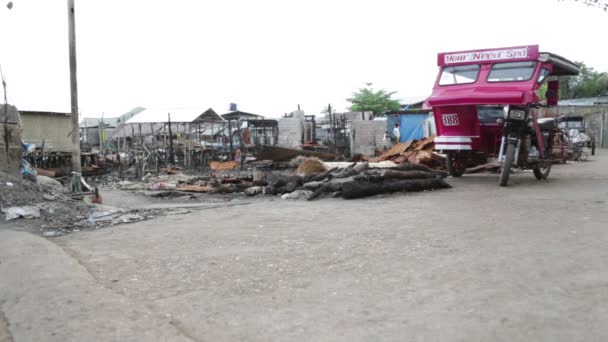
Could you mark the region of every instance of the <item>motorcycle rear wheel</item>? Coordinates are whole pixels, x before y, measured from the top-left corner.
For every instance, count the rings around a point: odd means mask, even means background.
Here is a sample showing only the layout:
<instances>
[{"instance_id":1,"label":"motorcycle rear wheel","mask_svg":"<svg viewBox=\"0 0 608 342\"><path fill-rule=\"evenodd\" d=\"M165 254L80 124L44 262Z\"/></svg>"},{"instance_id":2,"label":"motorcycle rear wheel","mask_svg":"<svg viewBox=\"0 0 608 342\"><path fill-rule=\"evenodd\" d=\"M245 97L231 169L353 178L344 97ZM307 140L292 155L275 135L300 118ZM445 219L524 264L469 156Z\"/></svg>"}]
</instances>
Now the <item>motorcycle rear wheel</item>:
<instances>
[{"instance_id":1,"label":"motorcycle rear wheel","mask_svg":"<svg viewBox=\"0 0 608 342\"><path fill-rule=\"evenodd\" d=\"M460 177L464 174L465 169L461 163L457 160L457 155L453 152L449 152L446 156L446 168L448 172L449 175L453 177Z\"/></svg>"},{"instance_id":2,"label":"motorcycle rear wheel","mask_svg":"<svg viewBox=\"0 0 608 342\"><path fill-rule=\"evenodd\" d=\"M535 176L537 180L545 180L547 179L551 169L552 164L550 164L546 167L542 168L534 168L533 170L534 176Z\"/></svg>"}]
</instances>

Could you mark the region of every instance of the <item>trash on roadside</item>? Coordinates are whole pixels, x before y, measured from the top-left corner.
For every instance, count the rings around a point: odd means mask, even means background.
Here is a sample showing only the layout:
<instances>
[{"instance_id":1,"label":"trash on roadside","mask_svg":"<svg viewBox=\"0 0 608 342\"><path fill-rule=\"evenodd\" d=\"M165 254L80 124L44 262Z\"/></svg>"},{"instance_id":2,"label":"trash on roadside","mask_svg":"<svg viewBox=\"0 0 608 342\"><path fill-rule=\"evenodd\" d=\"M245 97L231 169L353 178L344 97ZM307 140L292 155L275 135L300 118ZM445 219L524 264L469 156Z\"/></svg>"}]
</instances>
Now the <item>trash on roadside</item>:
<instances>
[{"instance_id":1,"label":"trash on roadside","mask_svg":"<svg viewBox=\"0 0 608 342\"><path fill-rule=\"evenodd\" d=\"M158 191L159 190L175 190L177 186L176 185L175 183L170 183L160 182L158 183L154 183L150 185L150 190Z\"/></svg>"},{"instance_id":2,"label":"trash on roadside","mask_svg":"<svg viewBox=\"0 0 608 342\"><path fill-rule=\"evenodd\" d=\"M308 190L297 190L290 193L282 194L281 199L287 200L291 200L304 199L309 197L312 193L312 191Z\"/></svg>"},{"instance_id":3,"label":"trash on roadside","mask_svg":"<svg viewBox=\"0 0 608 342\"><path fill-rule=\"evenodd\" d=\"M33 206L23 206L19 207L10 207L2 210L5 214L6 221L8 221L19 218L24 218L28 219L40 217L40 208Z\"/></svg>"}]
</instances>

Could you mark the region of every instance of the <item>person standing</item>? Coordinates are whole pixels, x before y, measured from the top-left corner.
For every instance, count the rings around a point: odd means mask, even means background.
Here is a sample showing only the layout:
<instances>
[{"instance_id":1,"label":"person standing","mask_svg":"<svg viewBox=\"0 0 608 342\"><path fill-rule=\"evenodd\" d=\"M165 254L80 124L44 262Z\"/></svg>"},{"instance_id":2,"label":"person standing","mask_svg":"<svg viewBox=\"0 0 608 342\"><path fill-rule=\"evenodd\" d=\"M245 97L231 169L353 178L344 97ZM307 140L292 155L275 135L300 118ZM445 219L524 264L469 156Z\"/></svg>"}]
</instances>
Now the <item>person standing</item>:
<instances>
[{"instance_id":1,"label":"person standing","mask_svg":"<svg viewBox=\"0 0 608 342\"><path fill-rule=\"evenodd\" d=\"M400 130L399 123L395 123L393 130L393 138L395 139L395 143L399 143L400 141Z\"/></svg>"}]
</instances>

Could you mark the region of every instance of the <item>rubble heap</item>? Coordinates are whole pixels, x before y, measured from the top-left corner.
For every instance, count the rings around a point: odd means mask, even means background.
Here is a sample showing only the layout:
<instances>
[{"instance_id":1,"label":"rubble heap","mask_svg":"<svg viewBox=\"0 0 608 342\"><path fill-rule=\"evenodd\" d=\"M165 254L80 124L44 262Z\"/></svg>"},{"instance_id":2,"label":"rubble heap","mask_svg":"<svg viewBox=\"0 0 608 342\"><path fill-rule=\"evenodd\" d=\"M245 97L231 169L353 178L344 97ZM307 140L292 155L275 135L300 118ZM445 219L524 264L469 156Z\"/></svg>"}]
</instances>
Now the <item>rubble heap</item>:
<instances>
[{"instance_id":1,"label":"rubble heap","mask_svg":"<svg viewBox=\"0 0 608 342\"><path fill-rule=\"evenodd\" d=\"M423 165L411 164L402 164L394 167L381 169L371 168L368 162L353 163L346 167L330 169L324 172L302 177L297 175L277 177L262 191L267 194L279 195L283 194L284 199L300 198L304 197L308 200L313 200L323 196L330 196L351 199L402 191L420 191L450 188L450 185L443 179L448 175L444 172L435 170Z\"/></svg>"},{"instance_id":2,"label":"rubble heap","mask_svg":"<svg viewBox=\"0 0 608 342\"><path fill-rule=\"evenodd\" d=\"M69 232L87 228L96 228L124 223L135 222L166 214L163 210L128 210L94 204L83 200L83 194L77 194L73 197L66 191L66 187L56 180L45 176L37 176L37 183L0 171L0 217L4 214L4 221L9 221L20 218L34 219L32 224L40 228L41 233L45 236L50 237L62 235Z\"/></svg>"},{"instance_id":3,"label":"rubble heap","mask_svg":"<svg viewBox=\"0 0 608 342\"><path fill-rule=\"evenodd\" d=\"M280 196L284 199L313 199L330 196L350 199L401 191L419 191L449 188L449 184L445 183L446 172L432 169L424 165L414 164L398 164L387 162L372 165L368 162L348 163L342 167L331 167L333 163L325 163L313 158L299 158L297 169L291 172L268 172L265 177L241 176L220 173L212 176L190 176L182 174L144 177L144 182L120 182L119 187L123 190L145 190L148 195L155 197L171 197L182 196L188 193L201 193L216 194L243 193L248 196L254 196L262 194Z\"/></svg>"},{"instance_id":4,"label":"rubble heap","mask_svg":"<svg viewBox=\"0 0 608 342\"><path fill-rule=\"evenodd\" d=\"M371 162L378 162L390 160L398 164L408 163L425 165L435 169L445 169L445 157L433 152L435 136L432 136L421 140L412 140L394 145L388 150L383 153L378 157L365 157L362 159Z\"/></svg>"},{"instance_id":5,"label":"rubble heap","mask_svg":"<svg viewBox=\"0 0 608 342\"><path fill-rule=\"evenodd\" d=\"M5 214L5 220L21 217L41 219L41 226L42 230L55 229L71 229L76 223L85 219L94 210L93 206L82 201L74 199L64 192L63 185L56 180L39 175L37 183L15 176L0 171L0 211Z\"/></svg>"}]
</instances>

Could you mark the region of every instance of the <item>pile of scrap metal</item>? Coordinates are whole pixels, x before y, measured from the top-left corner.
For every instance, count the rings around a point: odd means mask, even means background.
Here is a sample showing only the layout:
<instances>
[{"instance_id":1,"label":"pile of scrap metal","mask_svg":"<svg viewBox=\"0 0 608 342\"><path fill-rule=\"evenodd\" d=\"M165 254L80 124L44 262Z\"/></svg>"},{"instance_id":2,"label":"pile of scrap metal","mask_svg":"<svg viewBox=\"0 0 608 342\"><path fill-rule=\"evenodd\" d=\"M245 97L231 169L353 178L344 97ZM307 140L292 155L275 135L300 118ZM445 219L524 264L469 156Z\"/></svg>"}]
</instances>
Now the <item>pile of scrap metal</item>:
<instances>
[{"instance_id":1,"label":"pile of scrap metal","mask_svg":"<svg viewBox=\"0 0 608 342\"><path fill-rule=\"evenodd\" d=\"M141 179L141 182L122 181L117 184L121 190L140 190L153 191L149 195L153 197L176 197L188 195L195 193L207 193L211 194L220 193L241 193L250 188L257 186L266 186L268 183L264 180L254 179L255 177L247 172L242 172L236 169L240 165L232 161L227 162L212 162L212 168L216 171L211 175L187 175L176 169L165 169L165 174L155 176L148 174Z\"/></svg>"},{"instance_id":2,"label":"pile of scrap metal","mask_svg":"<svg viewBox=\"0 0 608 342\"><path fill-rule=\"evenodd\" d=\"M379 157L362 157L362 160L373 162L377 162L390 160L398 164L408 163L425 165L434 169L445 169L445 157L433 152L435 136L432 136L421 140L412 140L405 142L396 144L386 151L382 153Z\"/></svg>"},{"instance_id":3,"label":"pile of scrap metal","mask_svg":"<svg viewBox=\"0 0 608 342\"><path fill-rule=\"evenodd\" d=\"M111 172L114 168L120 164L120 158L114 158L113 156L109 158L95 153L81 153L82 165L82 172L83 176L96 176L106 174Z\"/></svg>"}]
</instances>

